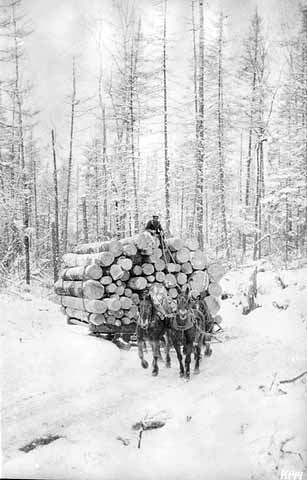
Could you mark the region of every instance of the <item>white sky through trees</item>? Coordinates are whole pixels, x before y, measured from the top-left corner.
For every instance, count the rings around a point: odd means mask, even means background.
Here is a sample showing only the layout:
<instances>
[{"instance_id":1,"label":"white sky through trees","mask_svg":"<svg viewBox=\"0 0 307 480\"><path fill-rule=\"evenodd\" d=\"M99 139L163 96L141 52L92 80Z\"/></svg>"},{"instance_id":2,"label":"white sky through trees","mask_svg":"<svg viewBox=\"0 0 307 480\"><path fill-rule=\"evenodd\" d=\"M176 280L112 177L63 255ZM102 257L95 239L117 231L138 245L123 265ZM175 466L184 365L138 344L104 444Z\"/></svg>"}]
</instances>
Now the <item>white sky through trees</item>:
<instances>
[{"instance_id":1,"label":"white sky through trees","mask_svg":"<svg viewBox=\"0 0 307 480\"><path fill-rule=\"evenodd\" d=\"M35 97L40 113L41 128L50 130L50 124L60 129L66 125L65 116L65 100L70 91L71 77L71 60L74 53L77 58L77 76L79 80L79 90L89 95L94 88L97 75L97 51L95 47L95 38L98 34L98 18L102 18L102 41L106 49L104 60L105 72L110 73L111 63L107 50L112 50L112 38L114 34L115 12L114 6L116 2L109 0L93 0L89 2L82 0L24 0L23 10L30 19L34 32L27 40L27 59L30 79L33 80ZM281 25L287 23L287 28L291 29L292 18L288 15L295 12L299 5L299 0L264 0L256 2L255 0L225 0L221 2L217 0L205 3L205 22L214 20L221 6L228 17L225 33L234 55L239 56L242 40L246 34L251 16L256 6L263 17L268 40L275 47L281 36ZM189 82L188 88L193 88L187 77L187 73L192 52L190 24L191 12L191 2L187 0L169 0L168 11L168 27L169 47L168 51L169 69L169 91L170 123L172 123L172 108L181 103L184 84ZM142 2L136 2L142 11L145 34L154 35L159 27L159 23L162 18L158 16L159 9L158 0L142 0ZM233 70L239 68L235 57L233 64ZM210 30L207 24L206 37ZM63 131L63 141L65 136Z\"/></svg>"}]
</instances>

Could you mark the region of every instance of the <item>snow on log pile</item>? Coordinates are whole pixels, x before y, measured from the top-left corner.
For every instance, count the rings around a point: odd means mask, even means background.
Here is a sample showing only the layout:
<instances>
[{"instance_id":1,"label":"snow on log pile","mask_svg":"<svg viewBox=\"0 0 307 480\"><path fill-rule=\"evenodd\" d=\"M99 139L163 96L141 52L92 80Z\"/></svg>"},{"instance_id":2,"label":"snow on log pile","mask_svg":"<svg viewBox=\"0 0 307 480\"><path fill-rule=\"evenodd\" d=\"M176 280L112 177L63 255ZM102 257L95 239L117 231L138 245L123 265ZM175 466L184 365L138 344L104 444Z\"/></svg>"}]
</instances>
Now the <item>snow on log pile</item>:
<instances>
[{"instance_id":1,"label":"snow on log pile","mask_svg":"<svg viewBox=\"0 0 307 480\"><path fill-rule=\"evenodd\" d=\"M211 315L215 317L220 308L219 299L222 292L219 282L225 272L223 266L219 262L209 263L205 253L198 249L198 242L193 239L184 240L176 238L166 238L167 249L163 252L160 247L158 239L152 236L147 231L135 237L81 245L76 248L74 253L68 253L63 256L63 269L59 280L55 285L55 290L69 322L75 323L84 322L89 324L91 331L104 333L117 331L128 332L134 329L137 318L141 292L148 290L155 285L163 286L174 303L180 291L189 286L194 297L205 291L205 300Z\"/></svg>"}]
</instances>

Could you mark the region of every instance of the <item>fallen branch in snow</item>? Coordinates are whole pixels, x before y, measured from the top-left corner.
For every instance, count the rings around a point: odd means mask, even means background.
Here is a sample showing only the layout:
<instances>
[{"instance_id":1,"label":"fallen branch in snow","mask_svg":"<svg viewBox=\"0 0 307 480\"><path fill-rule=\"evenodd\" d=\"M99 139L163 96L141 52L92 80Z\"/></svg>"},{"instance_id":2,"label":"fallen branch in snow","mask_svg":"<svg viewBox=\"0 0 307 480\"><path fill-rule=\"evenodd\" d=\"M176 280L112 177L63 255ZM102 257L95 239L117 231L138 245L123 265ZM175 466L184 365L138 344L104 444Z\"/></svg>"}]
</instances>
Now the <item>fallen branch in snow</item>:
<instances>
[{"instance_id":1,"label":"fallen branch in snow","mask_svg":"<svg viewBox=\"0 0 307 480\"><path fill-rule=\"evenodd\" d=\"M272 382L271 383L270 390L269 388L270 392L276 380L277 374L277 372L275 372L273 378Z\"/></svg>"},{"instance_id":2,"label":"fallen branch in snow","mask_svg":"<svg viewBox=\"0 0 307 480\"><path fill-rule=\"evenodd\" d=\"M117 440L121 441L124 446L128 446L130 444L130 440L126 438L124 438L120 436L119 437L118 435Z\"/></svg>"},{"instance_id":3,"label":"fallen branch in snow","mask_svg":"<svg viewBox=\"0 0 307 480\"><path fill-rule=\"evenodd\" d=\"M144 431L154 429L160 428L164 426L165 424L165 422L159 421L153 421L147 422L149 421L145 422L139 422L139 423L141 426L139 433L138 443L138 447L136 448L140 449L141 448L141 444L143 433ZM136 423L133 427L135 430L138 425L139 424L137 424Z\"/></svg>"},{"instance_id":4,"label":"fallen branch in snow","mask_svg":"<svg viewBox=\"0 0 307 480\"><path fill-rule=\"evenodd\" d=\"M279 381L280 384L291 383L295 382L295 381L300 379L301 378L305 375L307 374L307 371L304 371L304 372L297 376L291 379L283 380Z\"/></svg>"},{"instance_id":5,"label":"fallen branch in snow","mask_svg":"<svg viewBox=\"0 0 307 480\"><path fill-rule=\"evenodd\" d=\"M164 426L165 425L165 421L155 420L143 420L145 421L138 422L135 424L134 424L132 428L135 430L150 430L160 428Z\"/></svg>"},{"instance_id":6,"label":"fallen branch in snow","mask_svg":"<svg viewBox=\"0 0 307 480\"><path fill-rule=\"evenodd\" d=\"M301 453L299 452L288 450L284 450L285 445L296 437L293 436L288 438L282 442L281 443L280 447L281 457L283 458L286 454L290 454L299 456L302 461L303 461L303 459Z\"/></svg>"},{"instance_id":7,"label":"fallen branch in snow","mask_svg":"<svg viewBox=\"0 0 307 480\"><path fill-rule=\"evenodd\" d=\"M282 310L286 310L288 308L289 304L285 302L284 303L280 303L276 301L273 301L272 304L275 308Z\"/></svg>"},{"instance_id":8,"label":"fallen branch in snow","mask_svg":"<svg viewBox=\"0 0 307 480\"><path fill-rule=\"evenodd\" d=\"M280 275L276 275L275 278L277 282L281 287L283 289L287 288L287 286L289 285L285 284Z\"/></svg>"},{"instance_id":9,"label":"fallen branch in snow","mask_svg":"<svg viewBox=\"0 0 307 480\"><path fill-rule=\"evenodd\" d=\"M141 447L141 443L143 432L144 431L143 428L142 428L139 433L138 446L137 448L140 449Z\"/></svg>"},{"instance_id":10,"label":"fallen branch in snow","mask_svg":"<svg viewBox=\"0 0 307 480\"><path fill-rule=\"evenodd\" d=\"M284 448L287 443L295 438L296 437L292 436L281 442L280 449L280 451L282 455L282 458L286 453L290 453L289 452L284 450Z\"/></svg>"},{"instance_id":11,"label":"fallen branch in snow","mask_svg":"<svg viewBox=\"0 0 307 480\"><path fill-rule=\"evenodd\" d=\"M153 417L150 418L146 415L144 419L132 425L132 429L135 430L139 430L138 445L138 449L142 448L141 447L142 436L144 431L149 430L160 428L164 426L166 422L165 420L160 420ZM162 413L164 412L159 412Z\"/></svg>"}]
</instances>

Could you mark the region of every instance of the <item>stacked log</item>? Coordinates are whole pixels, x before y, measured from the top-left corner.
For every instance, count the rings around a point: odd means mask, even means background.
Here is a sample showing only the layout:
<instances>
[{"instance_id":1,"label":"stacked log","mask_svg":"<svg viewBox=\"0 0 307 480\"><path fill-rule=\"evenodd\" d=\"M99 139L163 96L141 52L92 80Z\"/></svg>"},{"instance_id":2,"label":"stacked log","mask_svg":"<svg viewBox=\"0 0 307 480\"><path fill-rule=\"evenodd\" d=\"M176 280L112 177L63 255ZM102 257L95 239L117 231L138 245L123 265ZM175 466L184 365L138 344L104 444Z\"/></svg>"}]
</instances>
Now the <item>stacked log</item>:
<instances>
[{"instance_id":1,"label":"stacked log","mask_svg":"<svg viewBox=\"0 0 307 480\"><path fill-rule=\"evenodd\" d=\"M60 276L60 280L55 284L55 291L70 323L82 322L89 324L91 332L105 332L124 331L130 328L134 329L138 317L140 300L143 291L147 291L157 286L164 287L170 299L175 302L180 292L189 288L191 293L195 297L201 294L205 297L206 304L212 316L216 316L220 308L219 301L222 291L219 282L224 273L224 267L218 262L210 263L204 252L199 249L197 239L188 239L170 238L166 239L166 247L160 246L158 240L147 232L143 232L135 237L81 245L76 248L74 253L69 253L63 256L63 269Z\"/></svg>"}]
</instances>

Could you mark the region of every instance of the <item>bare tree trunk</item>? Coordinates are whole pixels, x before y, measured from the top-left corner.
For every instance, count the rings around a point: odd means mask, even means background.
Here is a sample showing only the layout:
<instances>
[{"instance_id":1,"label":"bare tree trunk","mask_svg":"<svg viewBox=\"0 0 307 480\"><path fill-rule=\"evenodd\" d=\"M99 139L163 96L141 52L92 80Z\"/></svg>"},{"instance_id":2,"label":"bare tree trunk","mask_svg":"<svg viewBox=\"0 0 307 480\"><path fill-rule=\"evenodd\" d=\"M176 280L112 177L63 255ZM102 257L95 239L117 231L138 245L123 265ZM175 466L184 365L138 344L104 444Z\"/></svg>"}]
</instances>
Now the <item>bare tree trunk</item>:
<instances>
[{"instance_id":1,"label":"bare tree trunk","mask_svg":"<svg viewBox=\"0 0 307 480\"><path fill-rule=\"evenodd\" d=\"M240 151L239 170L239 198L240 206L242 203L242 187L243 183L242 179L243 173L243 134L241 131L240 138Z\"/></svg>"},{"instance_id":2,"label":"bare tree trunk","mask_svg":"<svg viewBox=\"0 0 307 480\"><path fill-rule=\"evenodd\" d=\"M73 57L72 72L72 89L71 110L70 133L69 151L68 166L67 177L66 192L64 216L63 242L63 251L65 252L67 251L68 235L68 230L69 208L70 195L71 179L72 170L73 150L74 128L75 115L76 97L76 85L75 64L75 60Z\"/></svg>"},{"instance_id":3,"label":"bare tree trunk","mask_svg":"<svg viewBox=\"0 0 307 480\"><path fill-rule=\"evenodd\" d=\"M79 166L77 166L76 177L76 242L78 245L79 241Z\"/></svg>"},{"instance_id":4,"label":"bare tree trunk","mask_svg":"<svg viewBox=\"0 0 307 480\"><path fill-rule=\"evenodd\" d=\"M163 32L163 97L163 102L164 108L163 113L164 121L163 125L164 129L164 166L165 188L165 231L168 236L170 232L170 165L168 153L168 116L167 93L167 0L164 0L164 9Z\"/></svg>"},{"instance_id":5,"label":"bare tree trunk","mask_svg":"<svg viewBox=\"0 0 307 480\"><path fill-rule=\"evenodd\" d=\"M128 181L125 161L128 157L129 143L129 134L128 127L126 124L125 133L125 152L122 156L122 163L124 164L122 167L122 209L121 213L122 217L122 235L125 236L127 231L128 217Z\"/></svg>"},{"instance_id":6,"label":"bare tree trunk","mask_svg":"<svg viewBox=\"0 0 307 480\"><path fill-rule=\"evenodd\" d=\"M53 270L54 276L54 284L58 279L58 264L57 245L56 230L55 226L55 222L52 222L51 225L51 233L52 253Z\"/></svg>"},{"instance_id":7,"label":"bare tree trunk","mask_svg":"<svg viewBox=\"0 0 307 480\"><path fill-rule=\"evenodd\" d=\"M194 7L195 0L192 0L192 16L193 50L193 72L194 94L194 101L195 123L195 146L196 144L195 153L195 160L196 172L198 167L198 146L199 142L198 133L198 113L199 115L198 108L198 65L196 45L196 34L195 11L195 5ZM194 235L196 215L197 195L197 189L195 188L194 194L193 207L190 224L190 229L192 230L192 234Z\"/></svg>"},{"instance_id":8,"label":"bare tree trunk","mask_svg":"<svg viewBox=\"0 0 307 480\"><path fill-rule=\"evenodd\" d=\"M98 147L97 142L96 140L95 149L95 154L94 152L95 158L95 162L94 166L95 172L95 197L94 202L95 222L95 233L96 241L100 240L99 239L99 180L98 175L99 177L98 164Z\"/></svg>"},{"instance_id":9,"label":"bare tree trunk","mask_svg":"<svg viewBox=\"0 0 307 480\"><path fill-rule=\"evenodd\" d=\"M86 198L84 195L82 198L82 211L83 229L83 235L84 243L88 243L89 239L88 233L88 229L87 210L87 205Z\"/></svg>"},{"instance_id":10,"label":"bare tree trunk","mask_svg":"<svg viewBox=\"0 0 307 480\"><path fill-rule=\"evenodd\" d=\"M248 145L247 165L246 170L247 168L246 178L245 199L245 222L247 219L250 194L250 174L251 170L252 154L252 128L249 128ZM246 233L243 233L242 240L242 253L243 257L246 255L247 245Z\"/></svg>"},{"instance_id":11,"label":"bare tree trunk","mask_svg":"<svg viewBox=\"0 0 307 480\"><path fill-rule=\"evenodd\" d=\"M307 10L306 6L301 5L302 18L303 44L302 58L303 70L302 86L303 92L303 103L302 107L303 113L302 117L303 121L304 141L304 166L305 194L305 207L304 212L305 216L304 221L304 233L303 238L305 253L307 256Z\"/></svg>"},{"instance_id":12,"label":"bare tree trunk","mask_svg":"<svg viewBox=\"0 0 307 480\"><path fill-rule=\"evenodd\" d=\"M260 168L259 177L259 186L260 190L259 195L259 216L258 225L260 238L262 237L263 231L263 216L262 201L264 197L265 193L264 186L264 163L263 156L264 158L263 151L263 140L261 137L261 141L259 147L259 170ZM259 242L258 251L258 258L260 259L262 256L262 244L263 243Z\"/></svg>"},{"instance_id":13,"label":"bare tree trunk","mask_svg":"<svg viewBox=\"0 0 307 480\"><path fill-rule=\"evenodd\" d=\"M33 151L33 133L31 130L30 151L30 157L32 177L33 198L34 210L33 214L34 218L35 243L35 251L36 261L39 253L38 250L39 228L38 217L38 213L37 190L37 167L36 163L35 154Z\"/></svg>"},{"instance_id":14,"label":"bare tree trunk","mask_svg":"<svg viewBox=\"0 0 307 480\"><path fill-rule=\"evenodd\" d=\"M20 56L18 42L18 37L15 7L14 1L11 5L12 7L12 18L14 33L14 48L15 78L14 92L17 105L17 111L18 133L20 166L23 192L23 219L24 239L23 237L25 260L25 279L27 284L30 284L30 250L29 227L29 206L28 183L27 172L26 174L24 139L23 115L22 108L22 97L20 87L20 83L19 60Z\"/></svg>"},{"instance_id":15,"label":"bare tree trunk","mask_svg":"<svg viewBox=\"0 0 307 480\"><path fill-rule=\"evenodd\" d=\"M252 154L253 134L254 108L255 94L256 88L257 70L259 42L258 40L259 30L259 18L256 10L256 17L255 35L253 41L253 73L251 89L250 123L248 142L248 146L247 165L245 197L245 216L249 215L248 214L248 208L250 204L250 194L251 172ZM247 255L246 254L246 236L247 235L243 234L243 243L242 241L243 256Z\"/></svg>"},{"instance_id":16,"label":"bare tree trunk","mask_svg":"<svg viewBox=\"0 0 307 480\"><path fill-rule=\"evenodd\" d=\"M130 59L130 99L129 103L130 121L130 140L131 156L132 168L133 182L134 204L134 231L137 232L139 227L138 197L137 186L136 164L135 155L134 123L135 121L134 114L134 94L135 84L134 61L134 43L132 39Z\"/></svg>"},{"instance_id":17,"label":"bare tree trunk","mask_svg":"<svg viewBox=\"0 0 307 480\"><path fill-rule=\"evenodd\" d=\"M218 53L218 147L219 169L220 210L222 222L222 243L224 248L227 253L227 257L229 258L228 238L227 229L225 198L225 163L224 128L224 103L223 80L223 14L221 11L220 15L219 30Z\"/></svg>"},{"instance_id":18,"label":"bare tree trunk","mask_svg":"<svg viewBox=\"0 0 307 480\"><path fill-rule=\"evenodd\" d=\"M104 237L107 233L108 229L107 216L108 218L108 203L107 199L108 195L107 188L107 144L106 123L105 106L103 101L103 97L102 80L103 80L102 65L100 60L100 66L98 88L99 104L100 108L101 124L101 133L102 155L102 190L103 198L102 219L103 233Z\"/></svg>"},{"instance_id":19,"label":"bare tree trunk","mask_svg":"<svg viewBox=\"0 0 307 480\"><path fill-rule=\"evenodd\" d=\"M285 226L285 264L286 268L287 268L289 257L289 209L288 194L286 194L286 207L285 205L286 210L285 215L286 213Z\"/></svg>"},{"instance_id":20,"label":"bare tree trunk","mask_svg":"<svg viewBox=\"0 0 307 480\"><path fill-rule=\"evenodd\" d=\"M107 179L107 137L106 120L105 107L103 107L102 112L103 139L102 148L103 171L103 232L106 236L108 229L107 223L108 213L108 197L107 184L108 186Z\"/></svg>"},{"instance_id":21,"label":"bare tree trunk","mask_svg":"<svg viewBox=\"0 0 307 480\"><path fill-rule=\"evenodd\" d=\"M59 241L59 207L58 190L57 167L56 153L55 146L55 134L52 128L51 135L52 144L53 162L53 174L54 196L54 219L55 217L54 226L54 245L56 257L56 262L59 262L60 239Z\"/></svg>"},{"instance_id":22,"label":"bare tree trunk","mask_svg":"<svg viewBox=\"0 0 307 480\"><path fill-rule=\"evenodd\" d=\"M203 0L199 0L200 23L199 40L199 99L198 131L198 146L197 153L198 153L197 164L196 198L197 198L196 211L198 234L198 238L201 249L204 245L204 234L203 230L204 224L204 198L203 200L204 192L204 142L204 27L203 4Z\"/></svg>"},{"instance_id":23,"label":"bare tree trunk","mask_svg":"<svg viewBox=\"0 0 307 480\"><path fill-rule=\"evenodd\" d=\"M209 244L209 210L208 193L208 189L209 188L205 187L204 192L204 218L205 236L205 243L208 244Z\"/></svg>"},{"instance_id":24,"label":"bare tree trunk","mask_svg":"<svg viewBox=\"0 0 307 480\"><path fill-rule=\"evenodd\" d=\"M240 211L242 208L242 196L243 176L243 134L241 131L240 138L240 149L239 168L239 199ZM238 237L239 248L241 247L242 237L241 231L239 231Z\"/></svg>"},{"instance_id":25,"label":"bare tree trunk","mask_svg":"<svg viewBox=\"0 0 307 480\"><path fill-rule=\"evenodd\" d=\"M255 230L254 247L253 259L256 260L257 256L257 248L261 248L259 246L261 242L258 243L259 238L260 240L259 223L260 219L259 218L260 210L259 212L260 206L260 153L260 143L258 143L256 149L256 187L255 210L255 214L254 212L255 217L254 220L256 232Z\"/></svg>"},{"instance_id":26,"label":"bare tree trunk","mask_svg":"<svg viewBox=\"0 0 307 480\"><path fill-rule=\"evenodd\" d=\"M296 213L296 234L295 239L296 253L299 257L300 253L300 249L299 226L300 211L299 206L297 206Z\"/></svg>"},{"instance_id":27,"label":"bare tree trunk","mask_svg":"<svg viewBox=\"0 0 307 480\"><path fill-rule=\"evenodd\" d=\"M140 102L138 98L138 104L137 102L138 108L138 114L137 133L137 187L139 191L140 185L140 181L141 161L141 150L140 146L141 132L141 113Z\"/></svg>"},{"instance_id":28,"label":"bare tree trunk","mask_svg":"<svg viewBox=\"0 0 307 480\"><path fill-rule=\"evenodd\" d=\"M120 224L119 210L118 205L118 200L115 200L115 207L114 205L115 211L115 222L117 235L120 236L121 227Z\"/></svg>"},{"instance_id":29,"label":"bare tree trunk","mask_svg":"<svg viewBox=\"0 0 307 480\"><path fill-rule=\"evenodd\" d=\"M184 178L184 173L182 173L183 177L182 179L181 190L180 209L180 236L182 237L183 232L183 228L184 210L184 201L185 197Z\"/></svg>"}]
</instances>

